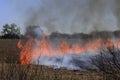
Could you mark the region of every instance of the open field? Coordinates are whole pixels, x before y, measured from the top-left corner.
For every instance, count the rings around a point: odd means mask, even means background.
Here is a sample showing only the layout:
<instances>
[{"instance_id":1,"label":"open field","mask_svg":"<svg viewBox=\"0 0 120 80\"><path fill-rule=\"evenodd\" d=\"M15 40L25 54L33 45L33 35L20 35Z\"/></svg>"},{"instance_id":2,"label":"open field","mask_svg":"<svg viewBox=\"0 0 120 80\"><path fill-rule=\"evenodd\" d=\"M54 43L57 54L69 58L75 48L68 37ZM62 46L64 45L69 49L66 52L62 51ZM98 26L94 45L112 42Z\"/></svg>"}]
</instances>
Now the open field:
<instances>
[{"instance_id":1,"label":"open field","mask_svg":"<svg viewBox=\"0 0 120 80\"><path fill-rule=\"evenodd\" d=\"M20 51L17 47L17 44L18 40L4 39L0 39L0 62L11 63L19 63L19 57Z\"/></svg>"},{"instance_id":2,"label":"open field","mask_svg":"<svg viewBox=\"0 0 120 80\"><path fill-rule=\"evenodd\" d=\"M19 58L20 50L16 47L17 43L18 40L11 40L7 39L5 40L0 40L0 80L106 80L106 77L104 77L105 75L101 72L89 71L83 72L79 71L75 71L62 69L53 69L50 67L43 66L31 65L20 65L19 62Z\"/></svg>"},{"instance_id":3,"label":"open field","mask_svg":"<svg viewBox=\"0 0 120 80\"><path fill-rule=\"evenodd\" d=\"M85 72L73 71L61 69L53 69L50 67L41 66L23 65L22 66L17 64L18 65L14 64L1 64L0 69L0 76L1 80L102 80L102 75L101 73L91 72Z\"/></svg>"}]
</instances>

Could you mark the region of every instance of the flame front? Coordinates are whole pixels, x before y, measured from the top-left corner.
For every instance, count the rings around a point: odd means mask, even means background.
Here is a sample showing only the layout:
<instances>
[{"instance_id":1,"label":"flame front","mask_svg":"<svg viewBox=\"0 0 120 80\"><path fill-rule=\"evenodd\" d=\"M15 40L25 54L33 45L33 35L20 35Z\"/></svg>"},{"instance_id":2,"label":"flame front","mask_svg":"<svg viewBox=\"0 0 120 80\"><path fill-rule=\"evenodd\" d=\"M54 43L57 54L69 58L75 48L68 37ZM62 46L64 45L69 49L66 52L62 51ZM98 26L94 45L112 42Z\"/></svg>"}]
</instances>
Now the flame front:
<instances>
[{"instance_id":1,"label":"flame front","mask_svg":"<svg viewBox=\"0 0 120 80\"><path fill-rule=\"evenodd\" d=\"M31 61L32 57L48 56L51 57L58 56L66 54L78 54L86 52L96 51L103 48L112 47L114 45L115 47L119 47L120 44L120 40L117 40L113 43L110 38L107 39L105 43L104 44L102 38L98 38L97 40L85 42L87 43L84 45L83 45L79 43L80 44L75 44L71 45L66 41L61 42L56 48L54 48L50 45L49 41L48 41L44 38L41 40L39 40L35 38L34 39L30 37L24 46L23 47L20 40L18 43L18 47L21 48L22 48L22 50L20 56L20 60L21 64L31 64Z\"/></svg>"}]
</instances>

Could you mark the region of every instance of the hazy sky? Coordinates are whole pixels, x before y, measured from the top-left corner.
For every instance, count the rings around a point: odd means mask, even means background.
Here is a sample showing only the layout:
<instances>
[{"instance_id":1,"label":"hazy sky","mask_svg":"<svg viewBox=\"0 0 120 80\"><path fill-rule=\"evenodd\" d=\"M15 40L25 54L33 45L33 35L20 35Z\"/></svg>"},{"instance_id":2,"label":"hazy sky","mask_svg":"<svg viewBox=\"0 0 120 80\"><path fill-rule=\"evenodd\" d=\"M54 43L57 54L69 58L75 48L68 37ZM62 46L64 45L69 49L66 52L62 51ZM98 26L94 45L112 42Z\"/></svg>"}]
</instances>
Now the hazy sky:
<instances>
[{"instance_id":1,"label":"hazy sky","mask_svg":"<svg viewBox=\"0 0 120 80\"><path fill-rule=\"evenodd\" d=\"M40 1L38 0L34 1L36 0L0 0L0 30L1 30L3 25L7 23L9 24L14 23L16 23L19 27L20 25L21 29L22 33L24 29L23 25L24 27L24 23L26 19L24 18L26 18L25 15L27 13L26 9L27 11L27 8L36 7L37 4L38 6L37 1ZM29 12L28 13L29 15Z\"/></svg>"},{"instance_id":2,"label":"hazy sky","mask_svg":"<svg viewBox=\"0 0 120 80\"><path fill-rule=\"evenodd\" d=\"M20 15L21 16L17 11L15 8L14 4L8 1L11 1L9 0L0 0L0 30L1 30L3 25L7 23L12 24L10 23L15 23L19 25L21 24L20 21L21 23L20 19Z\"/></svg>"},{"instance_id":3,"label":"hazy sky","mask_svg":"<svg viewBox=\"0 0 120 80\"><path fill-rule=\"evenodd\" d=\"M49 32L57 31L61 32L72 33L79 32L83 32L87 33L96 30L100 31L105 30L111 30L113 31L118 29L118 24L119 22L118 15L116 15L116 8L120 6L116 5L116 1L120 1L118 0L0 0L0 29L1 31L2 26L7 23L12 24L10 23L15 23L19 26L21 27L21 31L24 32L26 26L31 25L36 25L45 26L47 27Z\"/></svg>"}]
</instances>

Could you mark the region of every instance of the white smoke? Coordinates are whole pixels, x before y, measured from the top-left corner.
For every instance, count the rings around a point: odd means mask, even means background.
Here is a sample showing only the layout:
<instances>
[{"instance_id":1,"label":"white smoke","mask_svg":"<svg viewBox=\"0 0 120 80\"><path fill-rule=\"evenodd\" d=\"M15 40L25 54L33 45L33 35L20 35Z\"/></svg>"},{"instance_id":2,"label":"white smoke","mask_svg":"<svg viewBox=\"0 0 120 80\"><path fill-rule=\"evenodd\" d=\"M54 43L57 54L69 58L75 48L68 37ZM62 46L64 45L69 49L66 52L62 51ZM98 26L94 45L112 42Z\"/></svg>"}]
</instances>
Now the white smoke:
<instances>
[{"instance_id":1,"label":"white smoke","mask_svg":"<svg viewBox=\"0 0 120 80\"><path fill-rule=\"evenodd\" d=\"M71 54L67 53L62 55L59 55L57 52L56 55L51 57L52 56L45 56L41 55L35 56L32 56L31 60L31 64L40 65L51 66L55 69L60 68L64 68L70 70L82 70L93 69L97 69L92 63L91 58L94 54L95 55L95 53L93 54L85 53L75 54ZM31 32L29 29L29 33L33 32L32 33L32 35L34 34L33 38L34 36L38 41L39 39L39 41L43 39L44 32L48 30L47 29L46 27L38 27L34 28L35 27L31 28ZM34 55L35 53L33 52L36 52L37 48L39 49L41 49L36 46L32 46L31 53ZM53 43L52 43L53 45L55 44ZM36 43L31 43L34 44ZM47 53L50 54L52 53ZM43 54L42 52L41 54ZM42 45L41 46L42 48Z\"/></svg>"},{"instance_id":2,"label":"white smoke","mask_svg":"<svg viewBox=\"0 0 120 80\"><path fill-rule=\"evenodd\" d=\"M26 23L27 24L35 25L38 24L43 26L47 26L50 31L58 31L64 33L68 33L83 32L88 33L92 31L96 30L100 31L107 30L113 31L118 29L117 24L117 17L115 13L116 6L115 6L116 4L114 0L80 0L46 0L41 0L41 1L43 5L39 8L31 13L31 15Z\"/></svg>"},{"instance_id":3,"label":"white smoke","mask_svg":"<svg viewBox=\"0 0 120 80\"><path fill-rule=\"evenodd\" d=\"M44 56L34 57L32 58L33 62L32 64L42 65L51 66L55 69L60 68L62 68L70 70L83 70L81 71L89 69L94 70L92 69L97 70L97 67L96 66L92 64L91 58L93 55L85 53L81 53L83 54L76 54L78 55L72 54L66 54L62 56L53 56L55 57Z\"/></svg>"},{"instance_id":4,"label":"white smoke","mask_svg":"<svg viewBox=\"0 0 120 80\"><path fill-rule=\"evenodd\" d=\"M109 30L111 31L118 30L120 25L119 26L120 20L120 1L118 0L21 0L19 1L13 0L10 2L16 4L15 9L16 7L18 11L16 12L20 13L24 17L20 17L21 21L23 22L25 26L32 25L47 26L49 33L52 32L58 31L64 33L72 33L81 32L88 33L96 30L99 31Z\"/></svg>"}]
</instances>

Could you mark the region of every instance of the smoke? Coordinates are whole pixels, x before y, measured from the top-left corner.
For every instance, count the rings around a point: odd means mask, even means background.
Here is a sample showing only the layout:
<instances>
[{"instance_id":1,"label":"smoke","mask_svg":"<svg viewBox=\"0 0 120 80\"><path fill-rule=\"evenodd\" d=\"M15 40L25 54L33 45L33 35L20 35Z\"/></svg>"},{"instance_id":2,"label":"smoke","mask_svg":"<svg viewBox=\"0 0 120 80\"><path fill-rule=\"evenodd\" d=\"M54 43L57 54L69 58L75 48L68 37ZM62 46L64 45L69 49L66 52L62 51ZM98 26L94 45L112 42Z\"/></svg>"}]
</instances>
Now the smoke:
<instances>
[{"instance_id":1,"label":"smoke","mask_svg":"<svg viewBox=\"0 0 120 80\"><path fill-rule=\"evenodd\" d=\"M61 68L67 69L70 70L82 70L82 71L90 69L98 70L96 66L92 64L92 62L91 57L96 55L96 53L95 55L96 51L92 52L85 52L77 54L75 53L71 53L73 54L68 53L60 54L59 52L57 53L58 52L54 50L54 52L52 53L51 52L49 49L50 48L45 47L45 48L44 50L44 45L48 46L49 45L38 43L41 42L43 40L45 31L46 31L46 28L45 27L41 27L33 26L34 27L30 27L27 29L27 33L25 34L29 34L31 37L35 38L34 39L31 43L30 49L31 53L27 53L32 55L31 56L30 62L31 64L40 65L50 66L54 68L54 69ZM54 54L55 51L55 53L56 54L52 56L48 56L48 54L53 54ZM52 42L54 43L50 43L53 45L58 42ZM47 49L47 53L46 51L45 49ZM52 47L50 44L49 47L50 45L52 49ZM42 52L40 51L41 49L42 51ZM28 58L29 55L27 55ZM89 54L92 53L94 54Z\"/></svg>"},{"instance_id":2,"label":"smoke","mask_svg":"<svg viewBox=\"0 0 120 80\"><path fill-rule=\"evenodd\" d=\"M67 69L70 70L81 70L82 71L90 69L97 70L99 69L94 65L93 64L91 60L91 59L93 55L94 54L83 53L81 54L74 55L76 54L72 55L73 54L67 54L60 56L56 56L52 57L46 56L32 57L31 62L33 64L41 65L50 66L54 68L54 69L61 68Z\"/></svg>"},{"instance_id":3,"label":"smoke","mask_svg":"<svg viewBox=\"0 0 120 80\"><path fill-rule=\"evenodd\" d=\"M54 32L57 31L63 33L74 33L81 32L88 33L94 31L101 31L106 30L113 31L119 29L120 19L119 5L120 1L118 0L37 0L35 1L37 2L31 0L24 2L23 0L19 2L23 2L27 4L27 2L34 2L34 5L31 5L24 7L25 14L24 15L25 20L24 25L26 26L33 25L42 26L46 26L49 32L48 33ZM32 64L49 65L53 66L55 68L61 68L61 67L69 69L74 69L84 70L84 68L95 69L96 69L96 67L92 65L90 58L91 55L89 55L85 53L76 55L67 54L62 56L47 57L49 56L42 56L32 57L31 62ZM34 32L29 32L29 27L26 28L27 32L41 40L42 36L42 30L38 28L35 29ZM43 52L42 54L44 54ZM35 4L36 3L36 6ZM43 31L44 33L44 30ZM36 34L33 34L34 33Z\"/></svg>"},{"instance_id":4,"label":"smoke","mask_svg":"<svg viewBox=\"0 0 120 80\"><path fill-rule=\"evenodd\" d=\"M57 31L63 33L72 33L81 32L88 33L94 31L99 31L108 30L113 31L118 29L119 19L118 15L116 11L118 10L117 0L41 0L40 2L40 6L38 6L34 9L35 8L30 9L30 13L27 13L27 19L25 23L26 27L28 25L34 25L45 26L47 27L49 32L52 32Z\"/></svg>"},{"instance_id":5,"label":"smoke","mask_svg":"<svg viewBox=\"0 0 120 80\"><path fill-rule=\"evenodd\" d=\"M20 14L20 20L23 22L24 26L34 25L41 26L46 26L48 29L49 33L57 31L63 33L74 33L81 32L88 33L94 31L100 31L107 30L111 31L118 30L120 26L120 4L119 6L120 2L119 0L34 0L22 0L18 1L14 0L8 1L14 4L18 14Z\"/></svg>"}]
</instances>

